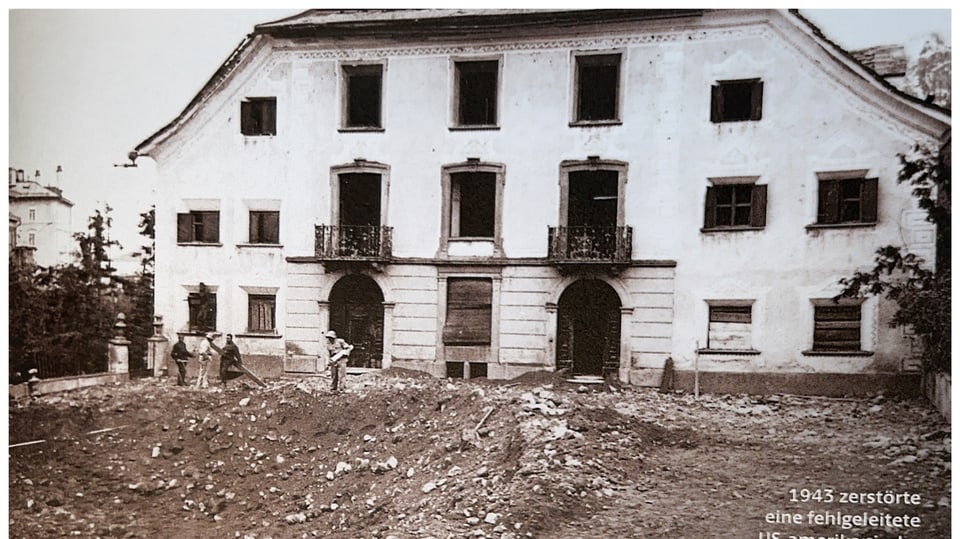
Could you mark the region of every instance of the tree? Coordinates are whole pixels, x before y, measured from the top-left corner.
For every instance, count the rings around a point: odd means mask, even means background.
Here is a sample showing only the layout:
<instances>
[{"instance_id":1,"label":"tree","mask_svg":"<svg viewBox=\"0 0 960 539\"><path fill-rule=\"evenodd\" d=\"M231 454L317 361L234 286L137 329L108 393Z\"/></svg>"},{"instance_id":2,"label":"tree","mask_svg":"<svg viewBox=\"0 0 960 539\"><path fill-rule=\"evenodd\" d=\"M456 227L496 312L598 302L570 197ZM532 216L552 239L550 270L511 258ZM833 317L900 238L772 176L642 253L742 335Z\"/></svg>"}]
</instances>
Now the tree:
<instances>
[{"instance_id":1,"label":"tree","mask_svg":"<svg viewBox=\"0 0 960 539\"><path fill-rule=\"evenodd\" d=\"M937 152L917 144L909 154L900 154L901 169L898 176L898 182L911 184L913 195L917 198L919 207L927 212L927 220L936 226L937 240L937 265L934 271L924 259L897 246L888 245L877 249L873 270L866 272L856 272L852 277L840 279L840 283L844 288L839 297L861 297L869 295L884 296L896 302L898 308L890 323L892 327L910 327L923 344L922 359L926 371L950 372L951 317L950 306L951 291L950 244L950 167Z\"/></svg>"},{"instance_id":2,"label":"tree","mask_svg":"<svg viewBox=\"0 0 960 539\"><path fill-rule=\"evenodd\" d=\"M127 337L131 342L130 347L131 373L136 371L134 362L142 362L147 352L147 340L153 333L154 290L155 206L151 206L150 210L140 214L140 235L150 240L148 244L141 246L141 251L132 255L140 259L140 271L131 278L121 278L125 297L120 310L127 315Z\"/></svg>"}]
</instances>

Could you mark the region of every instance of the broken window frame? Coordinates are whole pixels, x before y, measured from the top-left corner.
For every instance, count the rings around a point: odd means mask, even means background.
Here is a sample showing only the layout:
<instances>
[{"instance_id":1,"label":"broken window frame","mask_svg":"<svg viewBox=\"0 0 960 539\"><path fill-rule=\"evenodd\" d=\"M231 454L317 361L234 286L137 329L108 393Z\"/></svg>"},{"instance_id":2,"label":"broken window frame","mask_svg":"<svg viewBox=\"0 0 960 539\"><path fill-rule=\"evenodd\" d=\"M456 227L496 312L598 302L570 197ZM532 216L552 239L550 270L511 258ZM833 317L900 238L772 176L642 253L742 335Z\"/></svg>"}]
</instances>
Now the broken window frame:
<instances>
[{"instance_id":1,"label":"broken window frame","mask_svg":"<svg viewBox=\"0 0 960 539\"><path fill-rule=\"evenodd\" d=\"M711 86L710 119L711 123L723 123L757 121L762 120L763 100L763 81L759 78L750 78L748 79L722 80Z\"/></svg>"},{"instance_id":2,"label":"broken window frame","mask_svg":"<svg viewBox=\"0 0 960 539\"><path fill-rule=\"evenodd\" d=\"M241 101L240 126L241 134L245 136L275 136L277 132L277 97L249 97Z\"/></svg>"},{"instance_id":3,"label":"broken window frame","mask_svg":"<svg viewBox=\"0 0 960 539\"><path fill-rule=\"evenodd\" d=\"M340 64L341 80L341 131L384 131L384 85L386 66L385 62L355 62ZM376 77L376 83L364 90L371 92L376 90L376 95L359 95L364 89L354 86L359 83L359 78ZM361 109L366 110L365 114L361 115Z\"/></svg>"}]
</instances>

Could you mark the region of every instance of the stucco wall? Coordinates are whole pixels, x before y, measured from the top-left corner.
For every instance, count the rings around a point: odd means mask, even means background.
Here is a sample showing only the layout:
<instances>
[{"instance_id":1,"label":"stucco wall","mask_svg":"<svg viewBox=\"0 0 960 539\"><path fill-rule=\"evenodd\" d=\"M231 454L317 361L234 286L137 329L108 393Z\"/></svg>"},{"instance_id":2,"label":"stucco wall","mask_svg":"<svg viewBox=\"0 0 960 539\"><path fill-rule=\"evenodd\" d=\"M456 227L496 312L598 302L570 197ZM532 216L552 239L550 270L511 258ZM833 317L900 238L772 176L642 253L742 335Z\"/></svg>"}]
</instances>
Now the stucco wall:
<instances>
[{"instance_id":1,"label":"stucco wall","mask_svg":"<svg viewBox=\"0 0 960 539\"><path fill-rule=\"evenodd\" d=\"M559 162L596 156L628 163L624 221L633 228L633 259L676 260L676 270L629 272L622 277L634 303L646 305L630 317L629 369L659 369L670 354L680 370L690 369L707 334L707 299L753 300L753 345L761 354L742 357L700 357L700 368L713 371L880 372L897 371L907 343L890 333L875 299L865 305L862 344L873 356L803 356L812 344L812 299L836 295L838 278L870 265L876 246L904 243L921 252L932 247L932 230L921 221L908 187L896 185L897 153L928 137L894 104L824 56L820 49L783 21L765 22L754 14L720 15L678 22L658 21L639 27L609 27L607 34L516 36L505 42L271 44L268 37L243 61L238 71L156 155L163 178L157 208L157 308L173 331L187 326L186 287L201 282L218 287L218 329L240 333L246 325L246 286L277 287L277 327L283 339L240 340L255 353L300 356L318 355L322 310L312 303L322 298L320 265L286 264L284 258L313 255L313 224L332 223L331 168L364 159L389 166L383 185L389 192L384 224L394 226L393 255L402 258L431 258L438 252L441 220L441 166L473 158L505 165L502 245L507 258L547 256L547 227L560 225ZM519 364L549 364L548 319L542 312L553 268L505 267L501 295L500 361ZM391 356L411 361L432 361L436 355L437 268L426 265L389 265L383 273L395 304ZM622 53L621 124L599 127L571 127L573 53L611 49ZM879 178L879 222L872 227L809 230L816 217L818 172L857 169ZM499 58L502 66L498 130L451 130L452 58ZM752 176L769 187L765 229L703 234L704 196L711 177ZM340 61L384 61L383 132L340 132ZM754 77L765 81L761 121L714 124L709 121L710 86L718 80ZM176 246L176 213L191 210L190 201L213 201L221 213L220 246ZM245 248L249 201L279 200L281 248ZM277 136L245 137L239 131L240 100L264 95L277 97Z\"/></svg>"}]
</instances>

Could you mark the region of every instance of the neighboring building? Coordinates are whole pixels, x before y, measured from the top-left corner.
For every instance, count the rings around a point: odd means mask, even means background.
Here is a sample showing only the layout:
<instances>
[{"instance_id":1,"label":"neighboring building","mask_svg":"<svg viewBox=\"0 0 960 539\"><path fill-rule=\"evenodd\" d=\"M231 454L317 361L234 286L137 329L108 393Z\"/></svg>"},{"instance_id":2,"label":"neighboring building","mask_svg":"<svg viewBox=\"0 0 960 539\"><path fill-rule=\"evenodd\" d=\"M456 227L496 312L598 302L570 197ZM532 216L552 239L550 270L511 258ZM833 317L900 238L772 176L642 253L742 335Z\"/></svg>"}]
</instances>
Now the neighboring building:
<instances>
[{"instance_id":1,"label":"neighboring building","mask_svg":"<svg viewBox=\"0 0 960 539\"><path fill-rule=\"evenodd\" d=\"M16 243L21 246L35 248L34 257L36 264L43 266L52 266L74 262L76 249L71 230L72 207L73 203L64 197L60 188L62 169L58 166L54 184L42 185L40 174L37 170L33 179L25 178L23 170L9 169L9 212L19 218Z\"/></svg>"},{"instance_id":2,"label":"neighboring building","mask_svg":"<svg viewBox=\"0 0 960 539\"><path fill-rule=\"evenodd\" d=\"M14 265L27 265L35 263L33 254L36 249L33 247L17 245L17 232L20 224L20 220L15 214L9 213L9 246L8 255L10 263Z\"/></svg>"},{"instance_id":3,"label":"neighboring building","mask_svg":"<svg viewBox=\"0 0 960 539\"><path fill-rule=\"evenodd\" d=\"M208 329L235 333L241 349L262 372L312 372L324 368L323 332L331 328L357 346L349 364L355 368L406 367L442 376L507 378L535 370L569 369L575 375L616 377L631 384L658 385L666 358L673 357L681 387L692 387L696 369L702 390L837 393L869 390L895 383L908 368L909 338L888 325L893 307L875 298L834 303L839 278L872 266L874 249L891 242L933 255L934 234L905 185L897 185L898 155L919 142L935 144L950 127L949 112L899 92L834 44L797 13L778 10L443 10L320 11L257 26L179 116L135 149L156 160L161 178L156 207L156 309L170 332L188 332L193 342Z\"/></svg>"}]
</instances>

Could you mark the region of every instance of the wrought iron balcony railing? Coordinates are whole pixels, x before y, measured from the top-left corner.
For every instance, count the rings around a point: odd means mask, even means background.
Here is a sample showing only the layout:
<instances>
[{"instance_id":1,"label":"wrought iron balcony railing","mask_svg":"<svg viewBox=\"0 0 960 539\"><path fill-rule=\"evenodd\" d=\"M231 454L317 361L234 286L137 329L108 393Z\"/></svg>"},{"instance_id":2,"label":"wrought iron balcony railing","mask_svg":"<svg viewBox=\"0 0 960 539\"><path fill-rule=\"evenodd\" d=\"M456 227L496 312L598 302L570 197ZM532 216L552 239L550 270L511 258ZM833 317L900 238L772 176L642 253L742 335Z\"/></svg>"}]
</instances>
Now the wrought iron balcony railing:
<instances>
[{"instance_id":1,"label":"wrought iron balcony railing","mask_svg":"<svg viewBox=\"0 0 960 539\"><path fill-rule=\"evenodd\" d=\"M549 236L548 259L556 263L602 263L625 264L630 262L632 251L632 228L628 226L614 227L601 227L577 226L575 227L549 227Z\"/></svg>"},{"instance_id":2,"label":"wrought iron balcony railing","mask_svg":"<svg viewBox=\"0 0 960 539\"><path fill-rule=\"evenodd\" d=\"M388 261L392 255L392 227L384 226L349 226L315 225L315 253L318 258L325 260Z\"/></svg>"}]
</instances>

